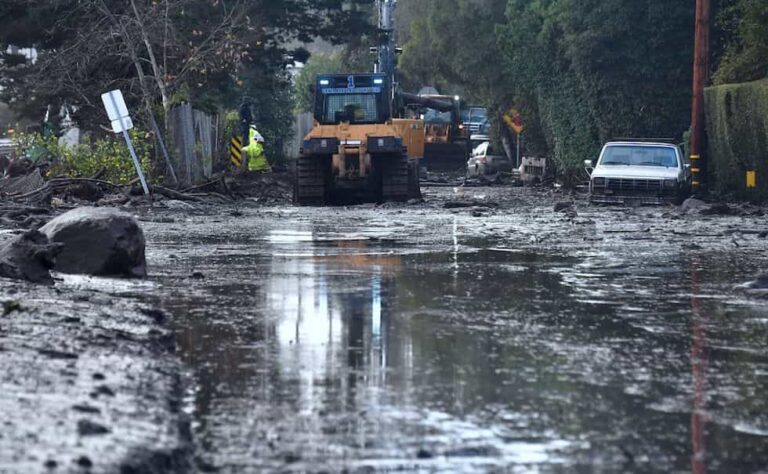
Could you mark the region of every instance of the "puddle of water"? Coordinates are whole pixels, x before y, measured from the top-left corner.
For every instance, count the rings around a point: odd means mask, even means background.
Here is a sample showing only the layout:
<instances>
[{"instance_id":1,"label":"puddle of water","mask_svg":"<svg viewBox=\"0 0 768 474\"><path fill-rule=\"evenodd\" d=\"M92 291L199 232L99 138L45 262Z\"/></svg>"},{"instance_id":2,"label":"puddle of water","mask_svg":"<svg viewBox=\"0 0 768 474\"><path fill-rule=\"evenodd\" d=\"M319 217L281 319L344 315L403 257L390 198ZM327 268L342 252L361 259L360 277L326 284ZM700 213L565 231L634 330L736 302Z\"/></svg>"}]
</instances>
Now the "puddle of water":
<instances>
[{"instance_id":1,"label":"puddle of water","mask_svg":"<svg viewBox=\"0 0 768 474\"><path fill-rule=\"evenodd\" d=\"M278 222L259 239L236 232L223 248L222 239L197 245L185 254L182 235L164 235L149 256L159 261L156 280L165 288L156 298L176 316L181 356L194 372L197 385L193 413L202 459L226 472L353 470L449 472L496 470L648 470L677 471L709 469L714 471L734 465L755 469L768 464L768 403L763 396L768 380L753 375L767 372L765 306L731 306L723 298L706 296L757 263L744 256L659 253L639 244L620 253L514 249L499 245L499 236L483 240L456 218L439 220L449 235L420 243L371 239L376 232L365 220L334 230L297 219L294 225ZM178 278L202 270L206 279Z\"/></svg>"}]
</instances>

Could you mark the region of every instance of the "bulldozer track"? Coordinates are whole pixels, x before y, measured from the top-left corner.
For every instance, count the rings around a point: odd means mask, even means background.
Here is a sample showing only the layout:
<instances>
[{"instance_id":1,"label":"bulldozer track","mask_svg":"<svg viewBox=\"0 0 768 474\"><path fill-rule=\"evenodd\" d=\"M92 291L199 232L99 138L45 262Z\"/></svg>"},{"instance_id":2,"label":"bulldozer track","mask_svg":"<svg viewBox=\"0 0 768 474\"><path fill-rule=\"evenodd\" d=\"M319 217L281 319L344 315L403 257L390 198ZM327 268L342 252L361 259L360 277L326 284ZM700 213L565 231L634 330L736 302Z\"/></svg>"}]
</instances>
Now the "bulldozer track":
<instances>
[{"instance_id":1,"label":"bulldozer track","mask_svg":"<svg viewBox=\"0 0 768 474\"><path fill-rule=\"evenodd\" d=\"M294 191L294 199L297 204L302 205L323 205L327 204L330 190L330 157L317 155L300 157L297 162L296 177L296 187Z\"/></svg>"},{"instance_id":2,"label":"bulldozer track","mask_svg":"<svg viewBox=\"0 0 768 474\"><path fill-rule=\"evenodd\" d=\"M403 202L409 200L409 171L408 156L404 154L403 155L391 156L386 159L381 160L382 172L382 191L381 196L383 201L392 201Z\"/></svg>"}]
</instances>

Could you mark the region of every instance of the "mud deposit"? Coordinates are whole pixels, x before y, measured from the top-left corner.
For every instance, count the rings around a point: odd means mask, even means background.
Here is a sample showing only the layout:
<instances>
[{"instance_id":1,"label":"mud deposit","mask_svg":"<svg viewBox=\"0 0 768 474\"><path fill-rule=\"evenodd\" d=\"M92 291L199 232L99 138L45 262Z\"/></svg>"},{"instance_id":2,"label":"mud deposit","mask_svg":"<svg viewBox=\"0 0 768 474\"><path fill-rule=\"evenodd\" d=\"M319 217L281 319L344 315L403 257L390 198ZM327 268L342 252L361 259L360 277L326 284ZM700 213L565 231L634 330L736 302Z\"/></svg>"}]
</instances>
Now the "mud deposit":
<instances>
[{"instance_id":1,"label":"mud deposit","mask_svg":"<svg viewBox=\"0 0 768 474\"><path fill-rule=\"evenodd\" d=\"M506 188L468 190L461 197L449 188L430 191L425 205L358 206L344 209L250 208L147 219L148 259L158 287L145 296L172 312L182 359L192 371L196 390L190 399L199 470L222 472L402 472L586 472L759 471L768 467L768 349L768 308L764 302L740 294L732 288L768 267L764 219L753 215L723 216L687 215L674 208L594 208L580 202L553 213L554 196L528 195Z\"/></svg>"},{"instance_id":2,"label":"mud deposit","mask_svg":"<svg viewBox=\"0 0 768 474\"><path fill-rule=\"evenodd\" d=\"M1 280L0 306L0 473L39 473L57 472L92 473L140 472L144 473L183 472L188 469L191 449L188 420L181 410L184 386L181 367L173 352L176 343L164 313L140 304L127 294L153 290L153 284L57 275L55 288Z\"/></svg>"},{"instance_id":3,"label":"mud deposit","mask_svg":"<svg viewBox=\"0 0 768 474\"><path fill-rule=\"evenodd\" d=\"M733 289L768 268L768 226L758 209L742 209L708 215L671 208L589 207L581 200L511 188L429 189L426 204L370 206L330 209L242 206L156 209L142 216L151 280L138 286L120 287L114 281L58 282L62 295L43 293L33 299L37 316L14 312L0 319L0 359L3 363L2 410L28 410L31 426L12 425L12 445L3 426L0 459L17 459L10 449L51 430L62 430L67 457L29 447L19 459L36 470L51 457L69 470L81 450L115 459L130 456L131 444L171 446L181 437L167 411L150 411L165 401L148 397L169 393L178 365L146 348L151 322L132 322L127 342L118 321L126 300L167 309L176 331L177 351L193 382L183 410L191 415L196 469L201 472L764 472L768 467L768 302ZM132 429L119 447L109 443L109 434L78 437L75 433L81 418L104 424L114 435ZM77 343L83 325L106 334L101 348L78 351ZM116 397L90 397L95 385L109 384ZM117 426L108 421L117 410L130 411ZM60 359L40 350L55 350L78 356ZM101 411L84 414L71 406L84 404ZM8 396L9 372L20 385ZM79 290L93 296L89 303L77 302ZM39 341L16 334L45 333ZM43 331L52 317L58 332ZM59 373L51 383L45 374ZM106 381L93 382L96 372Z\"/></svg>"}]
</instances>

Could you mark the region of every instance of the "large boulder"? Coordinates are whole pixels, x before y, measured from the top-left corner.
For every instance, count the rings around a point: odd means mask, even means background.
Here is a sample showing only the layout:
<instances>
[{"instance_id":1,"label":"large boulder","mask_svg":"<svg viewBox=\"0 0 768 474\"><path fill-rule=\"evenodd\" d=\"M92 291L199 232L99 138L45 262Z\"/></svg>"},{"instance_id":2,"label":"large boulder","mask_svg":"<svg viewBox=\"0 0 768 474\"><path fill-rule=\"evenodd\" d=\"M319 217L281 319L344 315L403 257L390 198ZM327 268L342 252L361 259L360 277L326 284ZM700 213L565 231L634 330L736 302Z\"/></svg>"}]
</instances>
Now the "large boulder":
<instances>
[{"instance_id":1,"label":"large boulder","mask_svg":"<svg viewBox=\"0 0 768 474\"><path fill-rule=\"evenodd\" d=\"M62 249L60 244L51 244L47 236L34 229L14 238L0 246L0 277L25 280L35 283L52 284L53 282L50 272L54 265L55 256Z\"/></svg>"},{"instance_id":2,"label":"large boulder","mask_svg":"<svg viewBox=\"0 0 768 474\"><path fill-rule=\"evenodd\" d=\"M135 218L129 215L113 209L83 207L66 213L54 219L40 229L52 242L63 244L63 248L56 260L54 269L63 273L105 276L146 277L145 242L143 232Z\"/></svg>"}]
</instances>

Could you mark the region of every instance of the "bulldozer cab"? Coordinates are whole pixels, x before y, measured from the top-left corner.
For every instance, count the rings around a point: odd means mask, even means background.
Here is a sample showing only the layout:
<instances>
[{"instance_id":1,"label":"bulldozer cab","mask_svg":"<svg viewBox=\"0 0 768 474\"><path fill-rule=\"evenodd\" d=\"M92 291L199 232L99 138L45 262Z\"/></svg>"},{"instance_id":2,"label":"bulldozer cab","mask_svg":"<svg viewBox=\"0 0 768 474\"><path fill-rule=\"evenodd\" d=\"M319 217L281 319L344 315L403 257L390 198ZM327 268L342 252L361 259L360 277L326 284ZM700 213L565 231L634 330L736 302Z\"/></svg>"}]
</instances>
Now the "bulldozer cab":
<instances>
[{"instance_id":1,"label":"bulldozer cab","mask_svg":"<svg viewBox=\"0 0 768 474\"><path fill-rule=\"evenodd\" d=\"M392 118L391 87L386 75L380 74L357 74L353 75L322 75L317 77L315 98L314 117L317 122L322 125L335 125L343 123L356 124L373 124L384 123Z\"/></svg>"}]
</instances>

